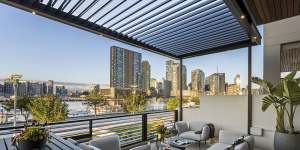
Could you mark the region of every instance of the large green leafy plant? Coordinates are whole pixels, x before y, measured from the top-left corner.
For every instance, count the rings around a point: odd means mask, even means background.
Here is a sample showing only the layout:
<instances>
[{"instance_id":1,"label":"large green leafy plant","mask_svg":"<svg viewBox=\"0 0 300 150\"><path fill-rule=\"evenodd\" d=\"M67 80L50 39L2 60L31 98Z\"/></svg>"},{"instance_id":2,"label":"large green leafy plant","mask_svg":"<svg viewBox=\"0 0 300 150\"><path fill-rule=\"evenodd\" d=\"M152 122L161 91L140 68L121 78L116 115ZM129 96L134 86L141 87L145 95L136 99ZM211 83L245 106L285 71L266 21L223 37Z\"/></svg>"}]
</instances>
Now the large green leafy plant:
<instances>
[{"instance_id":1,"label":"large green leafy plant","mask_svg":"<svg viewBox=\"0 0 300 150\"><path fill-rule=\"evenodd\" d=\"M62 101L58 96L52 95L43 95L45 96L38 97L34 99L34 100L30 102L29 109L32 114L33 118L33 120L35 120L41 123L48 123L60 121L66 119L68 114L68 105L63 102Z\"/></svg>"},{"instance_id":2,"label":"large green leafy plant","mask_svg":"<svg viewBox=\"0 0 300 150\"><path fill-rule=\"evenodd\" d=\"M290 72L286 77L282 79L275 85L268 81L255 77L252 78L252 82L253 82L261 86L268 94L268 95L263 98L262 101L262 111L266 111L272 104L276 111L276 131L279 132L283 133L287 132L286 128L285 127L285 113L287 114L289 122L289 127L288 131L291 135L295 133L294 124L294 119L296 111L297 106L300 104L300 89L299 84L300 79L299 78L295 79L296 72Z\"/></svg>"}]
</instances>

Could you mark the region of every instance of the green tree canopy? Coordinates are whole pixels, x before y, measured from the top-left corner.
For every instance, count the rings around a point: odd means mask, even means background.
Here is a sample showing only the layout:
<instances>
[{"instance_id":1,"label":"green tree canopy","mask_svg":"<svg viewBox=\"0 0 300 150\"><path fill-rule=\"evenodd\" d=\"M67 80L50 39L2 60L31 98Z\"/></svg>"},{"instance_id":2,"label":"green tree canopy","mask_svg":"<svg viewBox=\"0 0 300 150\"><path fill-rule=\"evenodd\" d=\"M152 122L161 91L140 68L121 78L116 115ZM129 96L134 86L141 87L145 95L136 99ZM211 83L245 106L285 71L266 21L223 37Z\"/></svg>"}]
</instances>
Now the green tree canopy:
<instances>
[{"instance_id":1,"label":"green tree canopy","mask_svg":"<svg viewBox=\"0 0 300 150\"><path fill-rule=\"evenodd\" d=\"M168 98L167 105L167 109L170 110L176 110L178 108L179 104L179 99L177 98L170 98L169 100Z\"/></svg>"},{"instance_id":2,"label":"green tree canopy","mask_svg":"<svg viewBox=\"0 0 300 150\"><path fill-rule=\"evenodd\" d=\"M87 105L94 110L95 117L97 114L97 108L102 105L105 104L106 99L103 95L99 94L99 90L98 88L94 88L90 94L87 98Z\"/></svg>"},{"instance_id":3,"label":"green tree canopy","mask_svg":"<svg viewBox=\"0 0 300 150\"><path fill-rule=\"evenodd\" d=\"M30 109L29 108L30 102L34 100L34 97L28 96L24 96L20 98L17 101L17 107L16 105L17 109L19 109L20 110L22 115L24 116L26 123L27 124L30 113Z\"/></svg>"},{"instance_id":4,"label":"green tree canopy","mask_svg":"<svg viewBox=\"0 0 300 150\"><path fill-rule=\"evenodd\" d=\"M145 110L145 99L144 95L143 95L139 93L132 94L134 93L130 94L124 99L124 104L123 104L124 106L123 107L125 112L130 113L141 112Z\"/></svg>"},{"instance_id":5,"label":"green tree canopy","mask_svg":"<svg viewBox=\"0 0 300 150\"><path fill-rule=\"evenodd\" d=\"M34 98L29 96L24 96L19 98L18 98L16 106L17 107L15 108L20 110L22 115L23 115L27 124L28 120L30 113L29 107L30 101L34 100ZM14 101L15 100L11 99L10 100L3 103L3 108L7 111L9 111L13 109L14 107Z\"/></svg>"},{"instance_id":6,"label":"green tree canopy","mask_svg":"<svg viewBox=\"0 0 300 150\"><path fill-rule=\"evenodd\" d=\"M200 98L198 97L194 97L191 99L192 100L190 101L195 103L195 105L200 105Z\"/></svg>"},{"instance_id":7,"label":"green tree canopy","mask_svg":"<svg viewBox=\"0 0 300 150\"><path fill-rule=\"evenodd\" d=\"M33 116L33 120L35 120L41 123L47 123L60 121L66 119L68 114L68 105L62 102L60 98L58 96L52 95L43 95L45 96L37 97L32 101L30 103L29 108Z\"/></svg>"}]
</instances>

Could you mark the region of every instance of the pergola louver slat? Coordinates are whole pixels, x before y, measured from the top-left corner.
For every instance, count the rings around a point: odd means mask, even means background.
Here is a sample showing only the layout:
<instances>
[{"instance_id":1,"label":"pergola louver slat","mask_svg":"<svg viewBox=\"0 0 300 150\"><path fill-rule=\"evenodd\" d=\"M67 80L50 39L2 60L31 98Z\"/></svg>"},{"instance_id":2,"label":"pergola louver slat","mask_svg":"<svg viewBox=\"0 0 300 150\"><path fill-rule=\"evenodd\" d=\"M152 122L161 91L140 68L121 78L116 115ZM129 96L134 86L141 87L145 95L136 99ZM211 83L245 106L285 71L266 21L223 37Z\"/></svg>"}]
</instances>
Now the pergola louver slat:
<instances>
[{"instance_id":1,"label":"pergola louver slat","mask_svg":"<svg viewBox=\"0 0 300 150\"><path fill-rule=\"evenodd\" d=\"M123 0L123 1L114 7L103 15L97 19L95 20L97 21L94 21L95 24L100 20L113 11L127 1L128 0Z\"/></svg>"},{"instance_id":2,"label":"pergola louver slat","mask_svg":"<svg viewBox=\"0 0 300 150\"><path fill-rule=\"evenodd\" d=\"M185 1L181 0L176 3L169 6L163 10L159 12L155 12L157 13L151 15L146 18L143 18L145 19L139 21L139 22L132 24L134 25L129 25L131 26L124 28L126 29L121 29L119 32L126 34L127 30L129 30L135 27L140 25L140 24L145 22L146 21L147 21L152 18L155 17L161 13L162 13L167 10L172 8L173 7L174 7L179 4L184 2ZM126 23L126 24L136 20L146 15L152 11L156 10L156 9L160 8L165 5L169 3L170 2L172 2L172 0L169 0L164 2L160 5L158 5L151 9L143 13L137 17L133 19L129 22ZM116 30L118 30L117 28Z\"/></svg>"},{"instance_id":3,"label":"pergola louver slat","mask_svg":"<svg viewBox=\"0 0 300 150\"><path fill-rule=\"evenodd\" d=\"M165 17L170 15L168 14L165 15L160 18L156 19L156 21L153 21L143 26L146 28L141 28L141 31L136 32L138 33L133 33L132 35L128 34L136 38L143 37L145 32L146 33L152 32L150 31L154 30L152 29L159 28L159 30L163 29L158 27L160 26L167 27L168 25L172 23L181 22L194 16L203 13L203 12L215 7L216 7L223 4L222 3L217 1L212 4L213 5L207 6L207 4L210 4L210 1L204 1L207 3L202 3L191 8L187 10L181 12L175 15L174 15L167 18ZM179 12L182 8L179 8L175 10L169 13L174 13ZM165 18L162 23L158 22L158 20L164 19L162 18ZM195 3L191 3L186 6L182 7L187 7L192 5ZM192 9L194 11L188 14ZM153 25L149 26L147 26L151 24ZM139 34L143 33L142 35L140 35ZM138 34L139 36L137 36ZM172 21L174 22L171 22Z\"/></svg>"},{"instance_id":4,"label":"pergola louver slat","mask_svg":"<svg viewBox=\"0 0 300 150\"><path fill-rule=\"evenodd\" d=\"M81 17L89 10L96 4L100 1L98 0L94 0L91 4L82 11L78 16L79 17Z\"/></svg>"},{"instance_id":5,"label":"pergola louver slat","mask_svg":"<svg viewBox=\"0 0 300 150\"><path fill-rule=\"evenodd\" d=\"M160 38L153 42L151 42L149 41L150 44L158 43L160 44L164 44L177 43L178 40L182 40L186 39L191 40L191 37L198 36L196 37L207 36L207 33L216 33L209 30L206 30L207 28L212 30L213 31L217 30L218 29L223 29L224 27L228 27L228 25L232 25L234 22L237 26L239 24L237 23L232 20L232 16L228 16L228 17L218 20L210 24L209 24L195 28L196 29L187 30L181 34L183 34L183 35L179 37L175 35L179 35L177 34L173 34L174 36L171 36L160 39L162 38ZM217 32L219 32L218 30ZM200 34L202 35L199 35Z\"/></svg>"},{"instance_id":6,"label":"pergola louver slat","mask_svg":"<svg viewBox=\"0 0 300 150\"><path fill-rule=\"evenodd\" d=\"M202 22L207 22L211 20L212 19L218 18L221 19L219 17L225 14L227 14L226 11L227 8L220 7L216 13L212 14L208 14L208 12L207 12L204 14L205 16L194 17L193 19L184 21L179 23L177 22L168 26L167 28L161 29L160 30L158 29L151 31L151 33L147 34L148 33L144 33L144 37L138 39L145 41L147 41L147 39L153 39L160 38L166 34L167 33L174 33L175 30L177 32L183 29L190 28L194 26L194 25L198 27L199 27L201 23L203 25L204 23ZM180 23L180 27L179 25Z\"/></svg>"},{"instance_id":7,"label":"pergola louver slat","mask_svg":"<svg viewBox=\"0 0 300 150\"><path fill-rule=\"evenodd\" d=\"M153 0L143 6L139 8L135 11L134 11L121 19L109 26L106 28L112 28L116 25L123 21L129 17L137 13L146 8L158 0Z\"/></svg>"},{"instance_id":8,"label":"pergola louver slat","mask_svg":"<svg viewBox=\"0 0 300 150\"><path fill-rule=\"evenodd\" d=\"M99 8L91 15L86 19L88 21L100 11L105 7L113 1L111 0L108 1L103 5Z\"/></svg>"},{"instance_id":9,"label":"pergola louver slat","mask_svg":"<svg viewBox=\"0 0 300 150\"><path fill-rule=\"evenodd\" d=\"M130 9L134 6L143 1L141 0L140 0L136 1L136 2L132 4L128 7L114 16L112 17L110 17L112 18L108 20L101 24L102 26L106 26L104 25L108 23L111 21L115 18L119 16Z\"/></svg>"},{"instance_id":10,"label":"pergola louver slat","mask_svg":"<svg viewBox=\"0 0 300 150\"><path fill-rule=\"evenodd\" d=\"M42 1L22 0L0 0L0 2L31 12L34 11L39 15L91 32L102 35L109 38L117 40L157 53L174 58L179 59L208 54L246 46L253 45L260 42L260 36L249 15L249 12L240 6L240 2L225 0L193 0L189 1L181 0L165 0L161 1L155 0L136 0L132 1L124 0L104 0L106 1L94 0L89 1L83 0L74 1L70 0L56 0ZM246 20L240 20L239 15L246 14ZM257 40L254 44L251 36L256 36Z\"/></svg>"},{"instance_id":11,"label":"pergola louver slat","mask_svg":"<svg viewBox=\"0 0 300 150\"><path fill-rule=\"evenodd\" d=\"M159 47L167 46L170 45L172 46L180 44L186 44L186 45L190 43L194 43L196 42L201 43L203 41L207 41L208 39L215 38L219 38L217 37L225 34L229 35L232 34L231 36L233 36L233 33L238 32L239 34L241 30L237 28L239 26L235 25L232 25L234 26L225 26L224 32L215 34L211 33L208 34L210 35L206 35L202 37L196 37L198 36L192 37L190 38L192 39L180 40L179 41L169 44L171 43L164 44L160 44L158 41L158 45L154 44L152 45Z\"/></svg>"}]
</instances>

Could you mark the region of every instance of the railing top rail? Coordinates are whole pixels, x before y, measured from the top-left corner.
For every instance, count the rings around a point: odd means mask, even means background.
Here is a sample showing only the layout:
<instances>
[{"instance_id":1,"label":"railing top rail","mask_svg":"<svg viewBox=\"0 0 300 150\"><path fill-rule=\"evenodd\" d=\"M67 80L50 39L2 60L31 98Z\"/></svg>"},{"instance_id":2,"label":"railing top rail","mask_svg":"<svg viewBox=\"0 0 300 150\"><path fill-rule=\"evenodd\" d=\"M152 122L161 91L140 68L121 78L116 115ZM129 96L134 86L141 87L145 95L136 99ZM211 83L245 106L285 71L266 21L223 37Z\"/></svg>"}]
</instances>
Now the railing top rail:
<instances>
[{"instance_id":1,"label":"railing top rail","mask_svg":"<svg viewBox=\"0 0 300 150\"><path fill-rule=\"evenodd\" d=\"M160 113L173 112L175 111L165 110L161 110L159 111L150 111L142 112L131 114L125 113L113 114L98 116L94 117L90 117L77 119L71 119L63 121L52 123L47 124L49 125L56 125L70 123L83 122L88 121L99 120L108 119L124 117L128 117L144 115ZM24 128L24 125L18 125L20 126L12 127L14 126L4 127L0 127L0 131L6 130L19 129Z\"/></svg>"}]
</instances>

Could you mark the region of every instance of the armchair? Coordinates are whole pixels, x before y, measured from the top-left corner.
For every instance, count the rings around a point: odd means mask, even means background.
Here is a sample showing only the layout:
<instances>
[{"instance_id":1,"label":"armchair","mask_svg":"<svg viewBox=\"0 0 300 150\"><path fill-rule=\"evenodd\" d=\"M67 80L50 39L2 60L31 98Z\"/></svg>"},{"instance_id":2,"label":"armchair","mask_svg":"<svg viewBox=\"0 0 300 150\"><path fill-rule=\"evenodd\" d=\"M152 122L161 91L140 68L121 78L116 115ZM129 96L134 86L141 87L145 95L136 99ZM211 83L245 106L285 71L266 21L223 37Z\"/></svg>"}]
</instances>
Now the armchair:
<instances>
[{"instance_id":1,"label":"armchair","mask_svg":"<svg viewBox=\"0 0 300 150\"><path fill-rule=\"evenodd\" d=\"M231 148L234 150L254 150L254 138L251 136L245 136L243 134L235 132L230 131L226 131L222 130L219 133L219 143L217 143L211 146L208 150L227 150ZM244 141L241 143L234 146L235 147L233 149L232 145L238 138L242 137L243 135L244 137Z\"/></svg>"},{"instance_id":2,"label":"armchair","mask_svg":"<svg viewBox=\"0 0 300 150\"><path fill-rule=\"evenodd\" d=\"M205 141L209 139L210 137L210 128L207 124L207 123L202 122L198 121L193 121L188 123L184 121L180 121L175 123L175 126L178 132L178 136L184 138L197 141Z\"/></svg>"},{"instance_id":3,"label":"armchair","mask_svg":"<svg viewBox=\"0 0 300 150\"><path fill-rule=\"evenodd\" d=\"M90 145L101 149L104 150L121 150L119 136L114 134L112 135L111 135L100 137L90 141ZM150 145L144 145L130 149L131 150L151 150L151 149Z\"/></svg>"}]
</instances>

